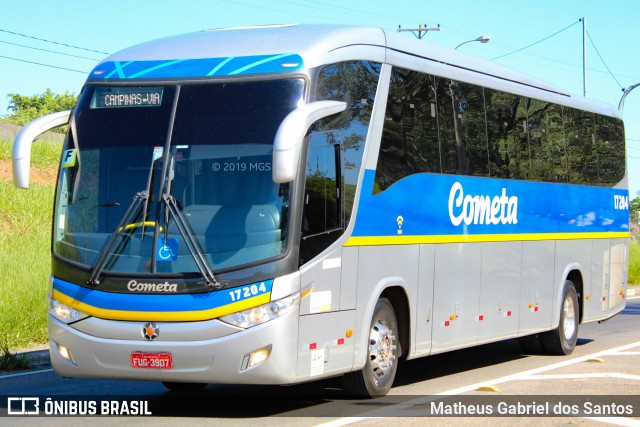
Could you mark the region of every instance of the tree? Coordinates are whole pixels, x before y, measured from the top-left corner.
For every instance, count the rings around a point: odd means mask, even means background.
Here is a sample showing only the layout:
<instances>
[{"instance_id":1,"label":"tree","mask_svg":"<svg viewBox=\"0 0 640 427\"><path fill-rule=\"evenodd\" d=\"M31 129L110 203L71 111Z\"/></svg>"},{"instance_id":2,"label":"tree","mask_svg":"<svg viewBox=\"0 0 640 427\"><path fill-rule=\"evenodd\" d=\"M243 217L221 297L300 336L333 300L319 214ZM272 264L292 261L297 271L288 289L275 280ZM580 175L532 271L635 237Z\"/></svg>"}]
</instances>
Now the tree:
<instances>
[{"instance_id":1,"label":"tree","mask_svg":"<svg viewBox=\"0 0 640 427\"><path fill-rule=\"evenodd\" d=\"M636 198L630 201L630 215L631 221L636 221L636 222L640 220L640 192L636 193Z\"/></svg>"},{"instance_id":2,"label":"tree","mask_svg":"<svg viewBox=\"0 0 640 427\"><path fill-rule=\"evenodd\" d=\"M51 113L73 109L77 102L77 96L66 92L62 95L53 93L49 88L43 94L30 96L24 96L14 93L8 95L10 99L8 108L11 113L3 120L9 123L21 126L37 118ZM53 131L65 132L64 129L59 128Z\"/></svg>"}]
</instances>

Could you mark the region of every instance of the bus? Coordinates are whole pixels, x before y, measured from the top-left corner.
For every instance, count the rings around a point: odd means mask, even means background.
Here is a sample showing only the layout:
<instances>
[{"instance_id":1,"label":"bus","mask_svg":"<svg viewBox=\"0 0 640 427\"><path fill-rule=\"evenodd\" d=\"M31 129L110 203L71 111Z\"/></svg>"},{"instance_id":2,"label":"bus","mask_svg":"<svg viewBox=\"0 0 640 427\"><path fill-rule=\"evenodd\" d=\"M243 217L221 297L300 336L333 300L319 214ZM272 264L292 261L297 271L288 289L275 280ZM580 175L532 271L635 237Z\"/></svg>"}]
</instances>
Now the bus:
<instances>
[{"instance_id":1,"label":"bus","mask_svg":"<svg viewBox=\"0 0 640 427\"><path fill-rule=\"evenodd\" d=\"M160 381L170 390L197 390L209 384L294 384L341 376L346 393L374 398L390 392L399 362L511 338L550 354L570 354L575 348L580 324L608 319L625 308L629 241L629 202L623 121L614 107L570 94L559 88L464 54L376 27L320 25L278 25L201 31L143 43L108 56L90 72L74 109L39 118L23 128L13 144L14 178L17 187L28 187L30 146L38 134L55 126L68 125L57 178L52 227L52 270L48 295L50 351L53 368L59 376Z\"/></svg>"}]
</instances>

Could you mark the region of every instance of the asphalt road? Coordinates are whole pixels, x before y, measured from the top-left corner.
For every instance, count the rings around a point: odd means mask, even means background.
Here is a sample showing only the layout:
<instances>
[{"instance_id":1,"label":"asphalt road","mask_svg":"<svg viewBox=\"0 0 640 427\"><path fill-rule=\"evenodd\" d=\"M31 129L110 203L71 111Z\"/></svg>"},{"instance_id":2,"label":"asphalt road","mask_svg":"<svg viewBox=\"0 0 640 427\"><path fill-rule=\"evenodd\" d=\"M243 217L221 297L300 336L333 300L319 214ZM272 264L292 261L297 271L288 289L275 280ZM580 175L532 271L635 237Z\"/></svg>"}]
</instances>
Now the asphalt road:
<instances>
[{"instance_id":1,"label":"asphalt road","mask_svg":"<svg viewBox=\"0 0 640 427\"><path fill-rule=\"evenodd\" d=\"M627 309L607 322L580 326L578 345L571 356L554 356L523 354L517 341L510 340L401 363L394 387L387 398L372 400L354 400L344 395L338 379L287 387L210 385L198 396L171 394L159 383L58 378L44 360L37 370L13 373L0 373L0 414L6 413L8 396L39 396L42 412L48 396L58 403L58 412L70 411L69 401L80 401L75 410L88 410L92 401L99 415L103 400L109 402L109 396L127 395L131 401L141 401L135 409L133 403L125 410L117 405L109 409L130 414L125 423L133 425L213 424L223 426L309 426L338 427L346 425L364 426L415 425L480 426L509 425L607 425L640 426L640 297L627 300ZM11 425L35 425L44 422L48 425L113 425L122 423L124 418L110 416L74 417L46 416L13 415L0 421L10 420ZM132 415L134 410L151 411L151 415ZM599 417L597 411L608 413L608 417Z\"/></svg>"}]
</instances>

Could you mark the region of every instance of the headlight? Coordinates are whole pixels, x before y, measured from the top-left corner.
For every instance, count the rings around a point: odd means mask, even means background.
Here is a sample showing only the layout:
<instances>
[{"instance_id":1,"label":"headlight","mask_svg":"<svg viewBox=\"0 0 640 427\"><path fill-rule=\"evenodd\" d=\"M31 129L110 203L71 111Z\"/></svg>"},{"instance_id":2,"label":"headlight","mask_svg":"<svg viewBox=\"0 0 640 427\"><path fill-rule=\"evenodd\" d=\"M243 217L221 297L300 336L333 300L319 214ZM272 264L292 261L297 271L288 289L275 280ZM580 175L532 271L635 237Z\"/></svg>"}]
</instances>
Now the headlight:
<instances>
[{"instance_id":1,"label":"headlight","mask_svg":"<svg viewBox=\"0 0 640 427\"><path fill-rule=\"evenodd\" d=\"M89 317L88 315L63 304L51 297L49 297L49 313L57 319L67 324L75 322L83 319Z\"/></svg>"},{"instance_id":2,"label":"headlight","mask_svg":"<svg viewBox=\"0 0 640 427\"><path fill-rule=\"evenodd\" d=\"M292 311L300 303L300 291L278 300L269 302L269 303L221 317L218 319L229 324L243 328L250 328L284 315Z\"/></svg>"}]
</instances>

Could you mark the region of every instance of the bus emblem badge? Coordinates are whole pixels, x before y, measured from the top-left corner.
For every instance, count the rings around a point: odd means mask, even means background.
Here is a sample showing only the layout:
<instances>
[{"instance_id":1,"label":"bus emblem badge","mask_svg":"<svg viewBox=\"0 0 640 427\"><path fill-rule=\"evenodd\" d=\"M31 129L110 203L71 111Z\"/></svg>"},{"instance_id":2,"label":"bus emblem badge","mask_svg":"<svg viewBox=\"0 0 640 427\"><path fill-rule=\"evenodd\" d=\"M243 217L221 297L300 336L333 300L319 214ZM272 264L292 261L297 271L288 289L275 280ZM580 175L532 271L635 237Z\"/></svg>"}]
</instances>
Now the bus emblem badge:
<instances>
[{"instance_id":1,"label":"bus emblem badge","mask_svg":"<svg viewBox=\"0 0 640 427\"><path fill-rule=\"evenodd\" d=\"M150 323L145 323L142 328L142 336L147 340L151 341L156 339L159 335L159 327L154 323L148 322Z\"/></svg>"}]
</instances>

